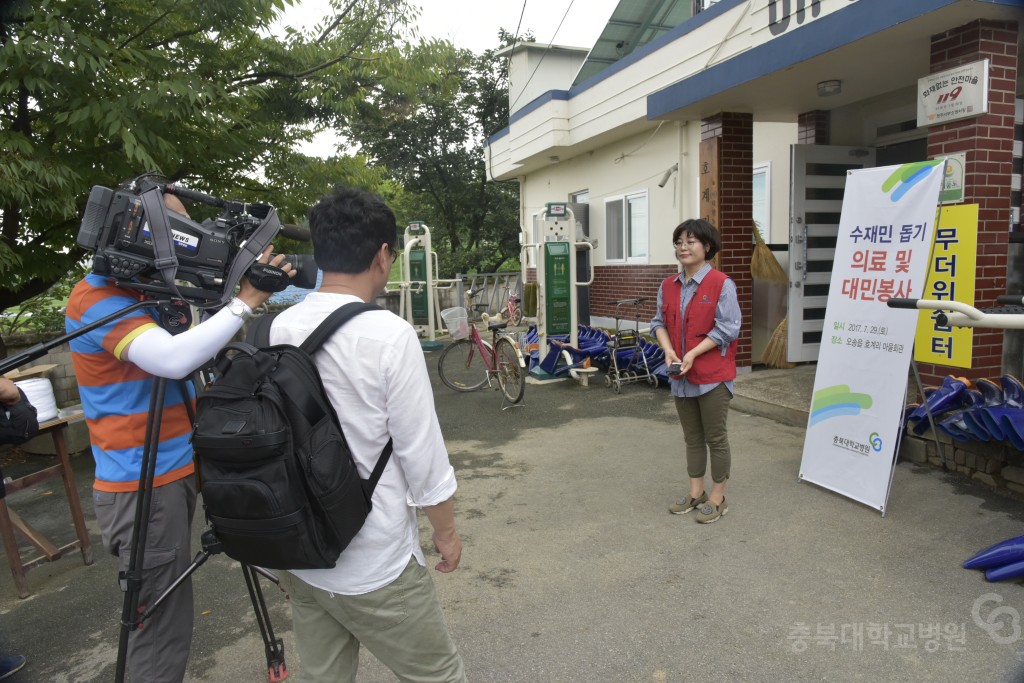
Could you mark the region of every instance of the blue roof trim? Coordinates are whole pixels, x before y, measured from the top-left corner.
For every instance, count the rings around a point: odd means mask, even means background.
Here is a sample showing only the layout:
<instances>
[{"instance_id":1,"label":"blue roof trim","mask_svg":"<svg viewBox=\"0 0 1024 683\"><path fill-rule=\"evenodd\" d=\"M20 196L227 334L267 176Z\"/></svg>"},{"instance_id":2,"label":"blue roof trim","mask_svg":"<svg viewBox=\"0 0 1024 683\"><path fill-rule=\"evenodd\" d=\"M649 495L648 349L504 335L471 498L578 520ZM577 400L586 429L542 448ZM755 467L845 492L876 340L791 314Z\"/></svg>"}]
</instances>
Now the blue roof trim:
<instances>
[{"instance_id":1,"label":"blue roof trim","mask_svg":"<svg viewBox=\"0 0 1024 683\"><path fill-rule=\"evenodd\" d=\"M539 96L510 116L510 123L541 107L549 102L558 100L565 101L570 100L570 92L565 90L551 90Z\"/></svg>"},{"instance_id":2,"label":"blue roof trim","mask_svg":"<svg viewBox=\"0 0 1024 683\"><path fill-rule=\"evenodd\" d=\"M648 119L654 119L723 91L860 39L874 33L954 3L959 0L860 0L852 5L804 25L749 51L648 96ZM510 124L546 103L556 99L568 100L595 86L657 50L724 14L746 0L723 0L698 14L584 82L567 90L557 90L544 94L510 116ZM980 3L1024 8L1024 0L974 0ZM508 126L486 139L488 143L496 142L510 132Z\"/></svg>"},{"instance_id":3,"label":"blue roof trim","mask_svg":"<svg viewBox=\"0 0 1024 683\"><path fill-rule=\"evenodd\" d=\"M745 83L778 71L954 3L959 0L860 0L854 4L791 30L781 36L648 96L648 119L657 119L674 111ZM985 0L1019 6L1022 0Z\"/></svg>"},{"instance_id":4,"label":"blue roof trim","mask_svg":"<svg viewBox=\"0 0 1024 683\"><path fill-rule=\"evenodd\" d=\"M568 100L593 87L627 67L635 63L669 43L715 19L746 0L721 0L716 4L685 21L678 26L611 65L603 71L584 82L571 87L569 91L553 90L540 96L510 116L509 125L515 121L554 99ZM507 127L487 138L488 143L496 141L508 133L510 129Z\"/></svg>"},{"instance_id":5,"label":"blue roof trim","mask_svg":"<svg viewBox=\"0 0 1024 683\"><path fill-rule=\"evenodd\" d=\"M602 71L585 81L570 88L569 92L573 96L583 92L631 65L639 61L655 51L710 22L746 0L722 0L718 3L688 19L673 29L665 33L612 64Z\"/></svg>"},{"instance_id":6,"label":"blue roof trim","mask_svg":"<svg viewBox=\"0 0 1024 683\"><path fill-rule=\"evenodd\" d=\"M521 109L516 111L509 119L509 124L552 101L560 100L565 101L570 100L570 95L569 91L561 90L551 90L539 96ZM487 138L488 143L498 140L509 132L509 127L507 127Z\"/></svg>"}]
</instances>

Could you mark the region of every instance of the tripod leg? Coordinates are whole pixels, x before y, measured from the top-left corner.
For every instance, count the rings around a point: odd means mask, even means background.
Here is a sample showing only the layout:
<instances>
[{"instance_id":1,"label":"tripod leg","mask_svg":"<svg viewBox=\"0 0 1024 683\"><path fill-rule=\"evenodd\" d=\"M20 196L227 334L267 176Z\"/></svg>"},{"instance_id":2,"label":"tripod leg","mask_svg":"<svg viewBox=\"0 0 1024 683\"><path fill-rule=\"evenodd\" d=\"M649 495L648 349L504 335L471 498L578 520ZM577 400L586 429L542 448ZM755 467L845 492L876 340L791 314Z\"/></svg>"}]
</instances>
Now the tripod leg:
<instances>
[{"instance_id":1,"label":"tripod leg","mask_svg":"<svg viewBox=\"0 0 1024 683\"><path fill-rule=\"evenodd\" d=\"M210 558L211 553L205 550L196 554L192 562L183 573L179 575L165 591L150 605L142 612L138 619L140 626L147 619L153 615L165 600L169 596L189 577Z\"/></svg>"},{"instance_id":2,"label":"tripod leg","mask_svg":"<svg viewBox=\"0 0 1024 683\"><path fill-rule=\"evenodd\" d=\"M279 585L278 579L265 570L248 565L242 564L243 572L258 625L264 642L268 673L268 682L273 683L287 679L288 673L284 656L283 641L275 637L269 614L257 574L257 570Z\"/></svg>"},{"instance_id":3,"label":"tripod leg","mask_svg":"<svg viewBox=\"0 0 1024 683\"><path fill-rule=\"evenodd\" d=\"M150 516L153 484L155 474L156 454L163 409L166 379L157 377L152 390L140 472L139 486L128 568L120 574L119 579L124 595L115 679L116 683L123 683L125 675L128 644L130 633L140 627L141 621L138 617L138 605L141 586L148 526Z\"/></svg>"}]
</instances>

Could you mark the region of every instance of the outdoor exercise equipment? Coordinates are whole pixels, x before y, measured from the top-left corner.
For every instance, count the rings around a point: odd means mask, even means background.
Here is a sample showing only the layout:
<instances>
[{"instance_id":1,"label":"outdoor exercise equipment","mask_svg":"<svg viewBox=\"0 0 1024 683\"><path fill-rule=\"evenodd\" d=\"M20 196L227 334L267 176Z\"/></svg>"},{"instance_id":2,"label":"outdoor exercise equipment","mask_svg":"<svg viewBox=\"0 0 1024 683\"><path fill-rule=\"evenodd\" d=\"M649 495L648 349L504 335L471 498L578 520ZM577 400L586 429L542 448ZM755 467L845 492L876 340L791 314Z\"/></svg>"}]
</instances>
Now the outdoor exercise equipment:
<instances>
[{"instance_id":1,"label":"outdoor exercise equipment","mask_svg":"<svg viewBox=\"0 0 1024 683\"><path fill-rule=\"evenodd\" d=\"M594 272L592 261L589 271L589 280L575 281L577 248L593 250L593 246L589 241L576 241L576 220L568 203L547 203L540 225L539 243L530 242L530 236L525 230L520 234L522 263L525 270L530 253L536 258L537 288L537 322L539 350L541 354L547 353L549 335L566 335L568 343L573 347L579 347L578 328L578 288L588 286L593 282ZM529 373L541 377L550 377L550 373L543 370L537 364Z\"/></svg>"},{"instance_id":2,"label":"outdoor exercise equipment","mask_svg":"<svg viewBox=\"0 0 1024 683\"><path fill-rule=\"evenodd\" d=\"M396 287L400 293L400 315L415 328L419 337L424 338L431 343L435 341L436 334L444 329L440 314L441 310L438 294L438 287L454 287L455 280L439 280L437 273L437 263L436 254L432 251L429 227L424 222L415 221L409 223L404 233L404 248L401 258L401 281L388 283L388 289L393 292Z\"/></svg>"}]
</instances>

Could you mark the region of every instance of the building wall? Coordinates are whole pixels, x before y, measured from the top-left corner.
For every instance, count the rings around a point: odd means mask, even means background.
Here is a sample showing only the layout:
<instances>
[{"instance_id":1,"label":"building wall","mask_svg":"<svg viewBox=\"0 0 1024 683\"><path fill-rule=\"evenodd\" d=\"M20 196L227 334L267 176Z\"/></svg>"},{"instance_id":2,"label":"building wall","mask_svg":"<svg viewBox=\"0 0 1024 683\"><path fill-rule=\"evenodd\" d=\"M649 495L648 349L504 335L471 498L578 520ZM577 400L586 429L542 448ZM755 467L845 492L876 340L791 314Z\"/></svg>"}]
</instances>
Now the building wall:
<instances>
[{"instance_id":1,"label":"building wall","mask_svg":"<svg viewBox=\"0 0 1024 683\"><path fill-rule=\"evenodd\" d=\"M594 253L595 277L590 290L590 311L595 325L611 327L616 316L628 315L635 319L637 312L617 310L612 302L620 299L646 297L650 299L639 307L644 328L654 313L658 286L663 279L679 270L670 241L673 230L683 220L699 216L699 180L698 175L700 128L699 122L651 124L651 130L609 144L567 161L560 161L521 179L522 225L531 228L536 214L542 213L547 203L568 200L570 194L586 190L589 194L590 235L598 240ZM797 127L791 123L754 123L755 160L771 162L772 230L769 242L788 243L789 223L789 205L790 145L796 142ZM605 205L607 199L634 192L647 192L649 214L649 256L643 263L608 262ZM733 229L734 244L730 265L734 279L748 277L754 229L751 225ZM664 187L657 186L666 170L678 162L679 170L671 175ZM526 281L533 281L536 272L528 268ZM785 253L779 253L779 261L787 263Z\"/></svg>"},{"instance_id":2,"label":"building wall","mask_svg":"<svg viewBox=\"0 0 1024 683\"><path fill-rule=\"evenodd\" d=\"M646 192L648 199L649 227L647 264L675 264L670 247L672 229L679 223L685 209L696 205L696 190L695 168L690 170L685 160L681 163L681 146L694 137L688 130L693 127L669 122L661 126L653 125L650 130L566 161L553 162L546 168L524 178L521 185L522 225L529 230L533 224L533 216L543 212L547 203L567 201L570 194L584 190L589 192L590 216L590 234L598 240L594 255L594 266L606 266L605 203L607 199L629 193ZM665 187L657 187L667 168L680 163L680 171L672 175Z\"/></svg>"},{"instance_id":3,"label":"building wall","mask_svg":"<svg viewBox=\"0 0 1024 683\"><path fill-rule=\"evenodd\" d=\"M510 113L517 111L548 91L563 88L573 80L586 58L588 50L584 48L578 48L542 45L537 43L521 43L515 47L509 66L509 75L510 89L509 93ZM538 68L542 61L544 66Z\"/></svg>"},{"instance_id":4,"label":"building wall","mask_svg":"<svg viewBox=\"0 0 1024 683\"><path fill-rule=\"evenodd\" d=\"M877 135L878 127L916 119L916 85L910 85L904 88L875 97L865 99L830 111L830 140L828 144L842 146L873 146L878 142ZM894 141L925 137L928 131L921 129L916 129L890 139Z\"/></svg>"},{"instance_id":5,"label":"building wall","mask_svg":"<svg viewBox=\"0 0 1024 683\"><path fill-rule=\"evenodd\" d=\"M978 245L975 296L976 302L992 302L1007 289L1008 240L1011 217L1011 186L1013 147L1018 79L1019 26L1017 22L978 20L933 36L931 48L931 69L933 73L980 60L989 58L989 109L988 114L932 126L928 133L928 154L932 157L962 152L966 154L964 189L964 203L979 205L978 228ZM973 379L998 375L1002 370L1004 333L1000 330L974 329L972 369L954 371ZM923 364L919 367L924 384L936 384L951 370L943 366Z\"/></svg>"},{"instance_id":6,"label":"building wall","mask_svg":"<svg viewBox=\"0 0 1024 683\"><path fill-rule=\"evenodd\" d=\"M789 192L791 167L790 146L797 143L797 126L791 123L782 123L754 122L753 161L755 165L764 162L771 162L770 212L771 216L770 234L767 241L771 243L786 244L789 238Z\"/></svg>"}]
</instances>

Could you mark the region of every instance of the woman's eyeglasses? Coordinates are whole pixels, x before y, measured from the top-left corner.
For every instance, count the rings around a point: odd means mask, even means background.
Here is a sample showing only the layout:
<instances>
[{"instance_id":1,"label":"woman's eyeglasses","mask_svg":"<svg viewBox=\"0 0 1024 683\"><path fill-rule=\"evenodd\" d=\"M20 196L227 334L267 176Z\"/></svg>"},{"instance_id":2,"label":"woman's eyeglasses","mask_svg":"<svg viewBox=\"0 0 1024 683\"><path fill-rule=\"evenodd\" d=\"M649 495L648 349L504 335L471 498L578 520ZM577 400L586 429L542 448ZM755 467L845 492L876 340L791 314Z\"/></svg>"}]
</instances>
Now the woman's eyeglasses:
<instances>
[{"instance_id":1,"label":"woman's eyeglasses","mask_svg":"<svg viewBox=\"0 0 1024 683\"><path fill-rule=\"evenodd\" d=\"M691 240L685 241L681 240L677 240L673 242L673 246L678 249L685 245L691 249L695 246L702 243L698 240Z\"/></svg>"}]
</instances>

